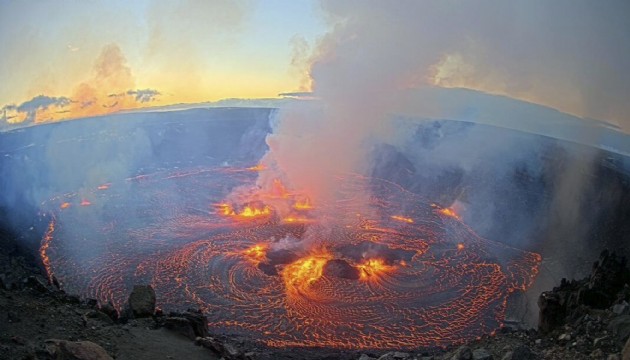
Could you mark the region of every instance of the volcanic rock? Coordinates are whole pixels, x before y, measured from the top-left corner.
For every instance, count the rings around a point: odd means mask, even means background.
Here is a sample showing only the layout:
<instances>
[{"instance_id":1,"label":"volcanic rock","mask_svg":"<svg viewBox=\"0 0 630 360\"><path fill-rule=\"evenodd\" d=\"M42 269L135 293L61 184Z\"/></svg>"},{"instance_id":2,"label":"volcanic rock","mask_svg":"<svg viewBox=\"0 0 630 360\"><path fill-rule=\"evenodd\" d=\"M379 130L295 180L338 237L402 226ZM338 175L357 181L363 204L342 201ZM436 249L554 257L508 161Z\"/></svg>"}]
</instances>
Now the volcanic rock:
<instances>
[{"instance_id":1,"label":"volcanic rock","mask_svg":"<svg viewBox=\"0 0 630 360\"><path fill-rule=\"evenodd\" d=\"M617 315L627 314L628 312L629 306L628 302L626 302L625 300L621 303L613 305L612 309L613 313L614 313Z\"/></svg>"},{"instance_id":2,"label":"volcanic rock","mask_svg":"<svg viewBox=\"0 0 630 360\"><path fill-rule=\"evenodd\" d=\"M73 342L62 340L54 339L50 339L45 341L48 354L54 359L67 360L114 360L102 347L92 342L88 341Z\"/></svg>"},{"instance_id":3,"label":"volcanic rock","mask_svg":"<svg viewBox=\"0 0 630 360\"><path fill-rule=\"evenodd\" d=\"M107 315L111 320L116 321L118 320L118 312L110 301L100 307L100 311Z\"/></svg>"},{"instance_id":4,"label":"volcanic rock","mask_svg":"<svg viewBox=\"0 0 630 360\"><path fill-rule=\"evenodd\" d=\"M354 280L358 280L360 276L359 270L355 267L351 265L346 261L341 259L332 259L334 260L329 260L323 268L323 274L327 276L347 279Z\"/></svg>"},{"instance_id":5,"label":"volcanic rock","mask_svg":"<svg viewBox=\"0 0 630 360\"><path fill-rule=\"evenodd\" d=\"M284 249L275 250L269 251L266 255L272 265L278 265L289 264L299 259L299 255L289 250Z\"/></svg>"},{"instance_id":6,"label":"volcanic rock","mask_svg":"<svg viewBox=\"0 0 630 360\"><path fill-rule=\"evenodd\" d=\"M608 330L611 331L616 338L619 343L622 344L630 337L630 315L623 315L615 318L611 320L608 326Z\"/></svg>"},{"instance_id":7,"label":"volcanic rock","mask_svg":"<svg viewBox=\"0 0 630 360\"><path fill-rule=\"evenodd\" d=\"M403 352L389 352L385 354L384 354L377 359L380 360L397 360L406 359L410 358L410 354Z\"/></svg>"},{"instance_id":8,"label":"volcanic rock","mask_svg":"<svg viewBox=\"0 0 630 360\"><path fill-rule=\"evenodd\" d=\"M164 327L175 332L180 334L192 340L196 339L195 333L192 325L190 321L183 317L167 317L164 323Z\"/></svg>"},{"instance_id":9,"label":"volcanic rock","mask_svg":"<svg viewBox=\"0 0 630 360\"><path fill-rule=\"evenodd\" d=\"M45 280L40 276L29 276L25 281L26 285L31 288L39 292L40 292L44 293L49 291Z\"/></svg>"},{"instance_id":10,"label":"volcanic rock","mask_svg":"<svg viewBox=\"0 0 630 360\"><path fill-rule=\"evenodd\" d=\"M257 267L265 274L271 276L277 276L278 272L275 266L275 265L264 262L263 263L259 263Z\"/></svg>"},{"instance_id":11,"label":"volcanic rock","mask_svg":"<svg viewBox=\"0 0 630 360\"><path fill-rule=\"evenodd\" d=\"M475 349L473 352L473 360L491 360L494 358L493 357L487 350L483 348L478 348L480 349Z\"/></svg>"},{"instance_id":12,"label":"volcanic rock","mask_svg":"<svg viewBox=\"0 0 630 360\"><path fill-rule=\"evenodd\" d=\"M537 358L526 345L517 345L512 351L508 352L503 356L502 360L532 360Z\"/></svg>"},{"instance_id":13,"label":"volcanic rock","mask_svg":"<svg viewBox=\"0 0 630 360\"><path fill-rule=\"evenodd\" d=\"M622 360L630 360L630 338L627 340L622 352Z\"/></svg>"},{"instance_id":14,"label":"volcanic rock","mask_svg":"<svg viewBox=\"0 0 630 360\"><path fill-rule=\"evenodd\" d=\"M221 341L212 337L205 337L200 340L201 345L206 348L211 349L219 355L226 359L237 359L241 356L241 352L238 347L233 344L229 342Z\"/></svg>"},{"instance_id":15,"label":"volcanic rock","mask_svg":"<svg viewBox=\"0 0 630 360\"><path fill-rule=\"evenodd\" d=\"M377 358L369 356L370 355L365 354L361 354L361 356L357 359L360 360L377 360Z\"/></svg>"},{"instance_id":16,"label":"volcanic rock","mask_svg":"<svg viewBox=\"0 0 630 360\"><path fill-rule=\"evenodd\" d=\"M129 297L128 302L131 311L134 317L139 318L144 317L148 317L152 316L155 310L156 298L155 293L153 289L150 285L135 285L132 292Z\"/></svg>"},{"instance_id":17,"label":"volcanic rock","mask_svg":"<svg viewBox=\"0 0 630 360\"><path fill-rule=\"evenodd\" d=\"M198 310L189 309L189 310L183 313L176 313L172 312L164 321L164 326L168 329L172 330L193 340L197 340L197 338L203 338L208 336L207 317L205 316Z\"/></svg>"},{"instance_id":18,"label":"volcanic rock","mask_svg":"<svg viewBox=\"0 0 630 360\"><path fill-rule=\"evenodd\" d=\"M467 346L460 346L462 347L458 348L454 355L452 356L451 360L472 360L473 358L473 353L471 349Z\"/></svg>"}]
</instances>

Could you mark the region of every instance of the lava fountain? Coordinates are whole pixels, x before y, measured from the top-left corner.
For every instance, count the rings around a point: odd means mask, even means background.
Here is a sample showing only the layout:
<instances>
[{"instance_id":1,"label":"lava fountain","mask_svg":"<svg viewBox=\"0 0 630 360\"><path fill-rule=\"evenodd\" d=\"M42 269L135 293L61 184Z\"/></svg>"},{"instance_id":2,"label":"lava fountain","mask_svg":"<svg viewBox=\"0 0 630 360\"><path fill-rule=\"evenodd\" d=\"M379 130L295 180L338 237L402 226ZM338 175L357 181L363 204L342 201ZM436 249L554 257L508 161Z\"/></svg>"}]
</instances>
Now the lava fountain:
<instances>
[{"instance_id":1,"label":"lava fountain","mask_svg":"<svg viewBox=\"0 0 630 360\"><path fill-rule=\"evenodd\" d=\"M514 291L527 289L537 273L541 256L478 237L452 209L442 208L390 182L356 175L341 175L337 202L326 204L313 203L305 194L288 191L278 180L270 193L242 203L231 203L225 199L237 187L254 186L260 165L247 168L206 168L174 173L160 172L108 183L87 194L69 194L49 200L44 206L54 219L42 241L40 252L50 276L54 275L66 290L122 307L134 283L149 283L155 288L159 307L171 309L200 308L208 315L210 328L217 332L246 336L273 347L300 346L383 349L446 345L467 340L492 331L501 325L505 315L507 299ZM368 208L352 200L356 193L370 194ZM273 206L273 199L283 199L292 204L282 213ZM89 198L91 206L78 206L85 198Z\"/></svg>"}]
</instances>

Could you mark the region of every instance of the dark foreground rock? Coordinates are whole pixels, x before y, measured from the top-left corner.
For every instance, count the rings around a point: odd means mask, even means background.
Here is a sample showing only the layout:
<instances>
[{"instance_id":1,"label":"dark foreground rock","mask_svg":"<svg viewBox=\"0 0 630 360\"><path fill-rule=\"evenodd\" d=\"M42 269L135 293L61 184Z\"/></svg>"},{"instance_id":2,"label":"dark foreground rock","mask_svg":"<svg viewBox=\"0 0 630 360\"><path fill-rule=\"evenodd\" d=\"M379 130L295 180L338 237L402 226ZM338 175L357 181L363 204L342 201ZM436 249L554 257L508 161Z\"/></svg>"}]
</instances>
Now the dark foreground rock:
<instances>
[{"instance_id":1,"label":"dark foreground rock","mask_svg":"<svg viewBox=\"0 0 630 360\"><path fill-rule=\"evenodd\" d=\"M89 341L83 341L73 342L55 339L50 339L45 341L49 355L54 359L65 360L114 360L101 346Z\"/></svg>"},{"instance_id":2,"label":"dark foreground rock","mask_svg":"<svg viewBox=\"0 0 630 360\"><path fill-rule=\"evenodd\" d=\"M150 285L135 285L129 297L128 303L130 309L132 313L135 318L149 317L153 315L155 311L156 299L155 291L153 289Z\"/></svg>"}]
</instances>

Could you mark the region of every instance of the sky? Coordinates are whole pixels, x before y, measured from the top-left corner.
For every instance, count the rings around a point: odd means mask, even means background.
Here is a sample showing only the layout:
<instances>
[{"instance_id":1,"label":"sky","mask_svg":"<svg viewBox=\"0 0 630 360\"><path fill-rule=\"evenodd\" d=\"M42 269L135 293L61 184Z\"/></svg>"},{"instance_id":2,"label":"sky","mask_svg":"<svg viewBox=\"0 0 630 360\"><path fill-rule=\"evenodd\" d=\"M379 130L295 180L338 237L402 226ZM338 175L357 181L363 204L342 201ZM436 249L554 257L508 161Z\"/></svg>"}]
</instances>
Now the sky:
<instances>
[{"instance_id":1,"label":"sky","mask_svg":"<svg viewBox=\"0 0 630 360\"><path fill-rule=\"evenodd\" d=\"M421 86L461 87L540 104L575 116L606 121L630 133L630 78L629 3L623 0L609 0L598 4L587 0L530 1L519 2L484 0L478 2L444 1L397 1L263 0L85 1L60 0L20 1L4 0L0 2L0 41L3 57L0 63L0 124L26 124L95 115L148 106L215 101L228 98L273 98L285 92L312 91L325 100L353 101L351 94L369 91L356 98L362 102L375 96L379 105L385 105L381 95Z\"/></svg>"},{"instance_id":2,"label":"sky","mask_svg":"<svg viewBox=\"0 0 630 360\"><path fill-rule=\"evenodd\" d=\"M0 42L3 46L3 59L0 63L0 105L10 112L24 103L29 109L29 100L35 100L31 107L50 103L48 114L39 106L36 120L69 116L65 111L69 108L74 117L138 106L219 100L225 98L254 98L277 97L278 93L305 89L303 69L294 60L304 54L326 30L325 22L317 3L306 1L230 1L224 0L202 1L48 1L0 1ZM127 91L148 90L145 97L137 97ZM28 110L9 120L22 121L28 117ZM126 96L107 96L121 94Z\"/></svg>"}]
</instances>

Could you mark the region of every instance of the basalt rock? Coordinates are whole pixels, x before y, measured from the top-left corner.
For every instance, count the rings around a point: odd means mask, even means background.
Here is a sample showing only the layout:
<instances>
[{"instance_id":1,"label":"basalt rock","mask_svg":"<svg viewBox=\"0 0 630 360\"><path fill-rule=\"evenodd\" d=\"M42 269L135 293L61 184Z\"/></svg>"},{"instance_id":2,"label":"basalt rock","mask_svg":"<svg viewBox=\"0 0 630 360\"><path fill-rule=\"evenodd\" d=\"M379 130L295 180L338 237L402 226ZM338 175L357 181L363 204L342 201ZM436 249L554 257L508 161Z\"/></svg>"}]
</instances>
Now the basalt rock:
<instances>
[{"instance_id":1,"label":"basalt rock","mask_svg":"<svg viewBox=\"0 0 630 360\"><path fill-rule=\"evenodd\" d=\"M155 311L156 297L155 293L153 289L150 285L135 285L132 292L129 297L128 301L129 307L132 313L135 318L148 317L152 316Z\"/></svg>"},{"instance_id":2,"label":"basalt rock","mask_svg":"<svg viewBox=\"0 0 630 360\"><path fill-rule=\"evenodd\" d=\"M194 341L197 338L203 338L208 336L207 317L198 310L190 309L183 313L179 313L171 312L168 317L164 320L164 327L187 337Z\"/></svg>"},{"instance_id":3,"label":"basalt rock","mask_svg":"<svg viewBox=\"0 0 630 360\"><path fill-rule=\"evenodd\" d=\"M539 310L539 321L538 326L540 331L547 333L569 321L574 321L585 314L585 309L591 308L596 309L606 309L629 300L630 292L627 286L630 281L630 272L627 267L626 259L604 250L601 254L599 260L594 263L591 275L587 278L580 281L562 279L560 286L550 291L542 293L538 300Z\"/></svg>"},{"instance_id":4,"label":"basalt rock","mask_svg":"<svg viewBox=\"0 0 630 360\"><path fill-rule=\"evenodd\" d=\"M114 360L102 347L92 342L88 341L73 342L62 340L54 339L50 339L45 341L48 354L54 359L63 360Z\"/></svg>"},{"instance_id":5,"label":"basalt rock","mask_svg":"<svg viewBox=\"0 0 630 360\"><path fill-rule=\"evenodd\" d=\"M334 259L328 261L323 268L323 275L341 278L355 280L359 279L360 273L358 269L351 265L347 261L340 259Z\"/></svg>"}]
</instances>

